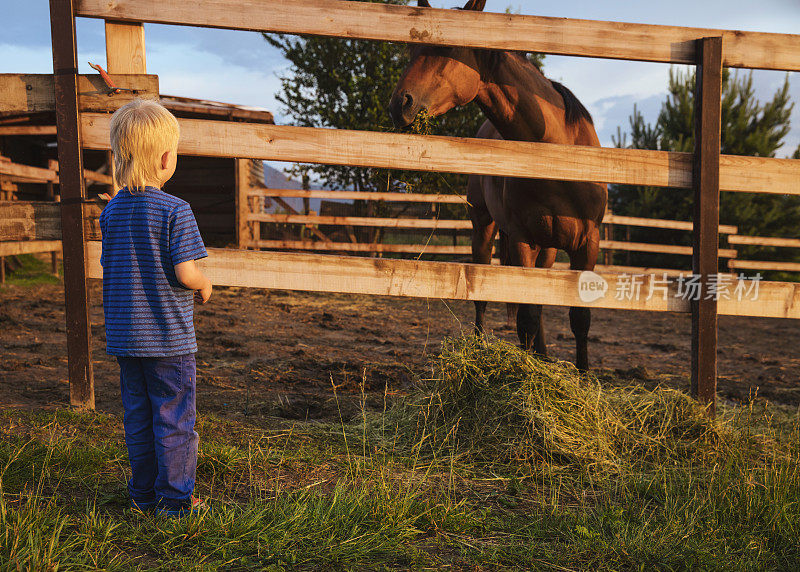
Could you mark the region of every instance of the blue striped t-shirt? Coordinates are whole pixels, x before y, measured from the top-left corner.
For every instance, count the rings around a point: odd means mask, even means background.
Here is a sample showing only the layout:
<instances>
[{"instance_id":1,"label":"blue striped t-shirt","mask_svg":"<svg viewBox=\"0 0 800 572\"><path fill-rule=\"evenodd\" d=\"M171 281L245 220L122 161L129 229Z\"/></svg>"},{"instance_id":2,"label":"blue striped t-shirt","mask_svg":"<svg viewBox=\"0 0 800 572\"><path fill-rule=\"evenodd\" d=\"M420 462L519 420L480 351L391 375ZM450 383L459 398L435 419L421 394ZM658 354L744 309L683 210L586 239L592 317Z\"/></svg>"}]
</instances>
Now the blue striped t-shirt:
<instances>
[{"instance_id":1,"label":"blue striped t-shirt","mask_svg":"<svg viewBox=\"0 0 800 572\"><path fill-rule=\"evenodd\" d=\"M176 278L174 266L179 263L206 257L207 253L189 203L153 187L146 187L144 191L131 192L124 188L104 207L99 219L102 235L103 296L107 349L110 355L132 357L163 357L189 354L197 351L193 320L193 291L183 287Z\"/></svg>"}]
</instances>

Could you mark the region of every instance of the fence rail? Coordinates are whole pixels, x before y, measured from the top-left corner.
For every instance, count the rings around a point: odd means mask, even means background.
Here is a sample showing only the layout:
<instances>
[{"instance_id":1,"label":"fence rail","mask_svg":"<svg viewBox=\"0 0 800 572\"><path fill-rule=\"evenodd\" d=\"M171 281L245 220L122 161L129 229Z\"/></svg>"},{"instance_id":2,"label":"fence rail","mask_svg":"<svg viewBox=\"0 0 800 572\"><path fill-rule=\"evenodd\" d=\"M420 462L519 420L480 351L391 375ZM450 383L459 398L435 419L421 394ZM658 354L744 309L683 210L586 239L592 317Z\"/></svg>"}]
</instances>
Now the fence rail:
<instances>
[{"instance_id":1,"label":"fence rail","mask_svg":"<svg viewBox=\"0 0 800 572\"><path fill-rule=\"evenodd\" d=\"M570 181L599 182L689 189L692 184L692 155L687 153L564 145L544 143L388 133L186 119L178 119L182 134L178 150L180 154L219 157L232 157L438 172L451 172ZM800 195L800 160L751 157L722 156L720 160L720 190ZM84 148L108 150L110 116L84 112L81 117Z\"/></svg>"},{"instance_id":2,"label":"fence rail","mask_svg":"<svg viewBox=\"0 0 800 572\"><path fill-rule=\"evenodd\" d=\"M39 253L57 252L61 251L62 245L61 240L37 240L35 241L14 241L0 242L0 257Z\"/></svg>"},{"instance_id":3,"label":"fence rail","mask_svg":"<svg viewBox=\"0 0 800 572\"><path fill-rule=\"evenodd\" d=\"M311 198L316 199L351 200L383 201L392 202L413 202L443 204L468 204L466 195L452 194L438 194L391 192L313 190L258 188L249 190L247 194L251 197ZM680 230L692 230L694 224L690 221L681 221L608 214L603 218L603 223ZM724 234L735 234L739 231L735 225L719 225L719 233Z\"/></svg>"},{"instance_id":4,"label":"fence rail","mask_svg":"<svg viewBox=\"0 0 800 572\"><path fill-rule=\"evenodd\" d=\"M425 298L432 298L610 308L634 310L689 312L689 302L679 296L675 281L666 285L666 290L651 297L644 295L637 298L619 297L614 294L621 288L617 284L627 279L622 274L608 272L600 274L609 284L607 295L594 302L584 302L579 295L580 271L555 269L527 269L516 267L408 260L394 260L272 252L259 252L210 248L208 258L198 262L213 283L220 285L288 290L305 290ZM721 300L719 310L721 314L800 318L800 285L775 282L760 282L758 300L733 298ZM89 241L87 245L88 277L102 279L102 269L99 264L101 243ZM648 292L651 280L658 277L642 276L641 286L643 294Z\"/></svg>"},{"instance_id":5,"label":"fence rail","mask_svg":"<svg viewBox=\"0 0 800 572\"><path fill-rule=\"evenodd\" d=\"M796 248L800 247L800 239L792 238L763 237L759 236L730 236L727 241L731 244L764 246L783 247L792 247Z\"/></svg>"},{"instance_id":6,"label":"fence rail","mask_svg":"<svg viewBox=\"0 0 800 572\"><path fill-rule=\"evenodd\" d=\"M287 0L266 3L260 0L207 0L190 8L182 2L157 0L77 0L76 15L118 21L158 23L361 39L539 52L552 54L687 64L696 64L695 39L722 36L726 46L723 62L724 66L800 71L800 37L795 35L666 26L437 9L332 0Z\"/></svg>"},{"instance_id":7,"label":"fence rail","mask_svg":"<svg viewBox=\"0 0 800 572\"><path fill-rule=\"evenodd\" d=\"M455 255L467 255L472 253L471 246L424 244L355 243L294 240L258 240L252 244L257 247L278 250L297 250L339 252L368 252ZM692 255L692 247L688 246L665 245L646 243L634 243L619 241L600 241L600 248L627 251L687 255ZM732 249L720 249L720 256L724 258L736 258L737 252Z\"/></svg>"},{"instance_id":8,"label":"fence rail","mask_svg":"<svg viewBox=\"0 0 800 572\"><path fill-rule=\"evenodd\" d=\"M243 218L250 223L302 224L316 229L320 226L369 227L387 229L404 229L470 231L473 225L470 220L338 216L248 212ZM319 241L285 239L279 240L260 240L261 231L258 239L243 242L240 246L281 250L297 250L337 252L393 253L452 255L471 255L471 246L465 245L360 243L352 242L337 242L321 236ZM462 195L432 195L404 193L349 191L275 189L260 188L243 191L250 197L281 198L330 198L375 201L389 199L395 202L430 202L465 203L467 198ZM692 246L644 243L616 240L601 240L600 247L608 251L614 250L686 255L692 255ZM693 229L693 222L661 219L653 219L607 214L602 221L606 224L646 227L688 231ZM739 230L734 225L719 225L719 233L733 235ZM721 249L718 254L724 258L734 258L738 255L735 249Z\"/></svg>"}]
</instances>

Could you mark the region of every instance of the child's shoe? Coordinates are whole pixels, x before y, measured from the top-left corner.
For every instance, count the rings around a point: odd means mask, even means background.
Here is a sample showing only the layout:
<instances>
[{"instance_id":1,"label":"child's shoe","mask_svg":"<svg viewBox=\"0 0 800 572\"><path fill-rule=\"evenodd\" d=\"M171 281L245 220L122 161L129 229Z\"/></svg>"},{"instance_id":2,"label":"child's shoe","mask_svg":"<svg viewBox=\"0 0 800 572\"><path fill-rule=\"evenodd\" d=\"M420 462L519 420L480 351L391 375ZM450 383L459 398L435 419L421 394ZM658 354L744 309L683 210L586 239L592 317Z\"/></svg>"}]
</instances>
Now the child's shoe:
<instances>
[{"instance_id":1,"label":"child's shoe","mask_svg":"<svg viewBox=\"0 0 800 572\"><path fill-rule=\"evenodd\" d=\"M163 506L157 509L157 514L173 518L183 517L192 514L199 514L204 513L210 510L210 506L202 500L193 496L191 498L190 505L178 508L169 507Z\"/></svg>"},{"instance_id":2,"label":"child's shoe","mask_svg":"<svg viewBox=\"0 0 800 572\"><path fill-rule=\"evenodd\" d=\"M155 500L139 500L131 498L130 501L130 508L135 511L138 511L142 513L149 513L156 509L157 503Z\"/></svg>"}]
</instances>

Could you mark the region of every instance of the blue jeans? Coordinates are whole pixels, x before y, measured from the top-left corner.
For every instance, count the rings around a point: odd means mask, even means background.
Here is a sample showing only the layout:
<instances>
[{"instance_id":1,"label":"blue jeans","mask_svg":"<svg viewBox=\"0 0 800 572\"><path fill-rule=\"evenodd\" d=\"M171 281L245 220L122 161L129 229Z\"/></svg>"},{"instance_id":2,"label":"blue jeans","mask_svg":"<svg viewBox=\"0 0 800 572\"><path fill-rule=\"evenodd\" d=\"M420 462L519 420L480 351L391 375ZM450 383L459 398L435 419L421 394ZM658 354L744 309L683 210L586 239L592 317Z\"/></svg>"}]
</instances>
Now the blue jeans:
<instances>
[{"instance_id":1,"label":"blue jeans","mask_svg":"<svg viewBox=\"0 0 800 572\"><path fill-rule=\"evenodd\" d=\"M118 357L124 417L125 438L132 472L128 487L132 502L143 508L159 505L171 508L181 508L190 505L195 482L199 436L194 430L195 421L196 367L194 354L171 357L145 358Z\"/></svg>"}]
</instances>

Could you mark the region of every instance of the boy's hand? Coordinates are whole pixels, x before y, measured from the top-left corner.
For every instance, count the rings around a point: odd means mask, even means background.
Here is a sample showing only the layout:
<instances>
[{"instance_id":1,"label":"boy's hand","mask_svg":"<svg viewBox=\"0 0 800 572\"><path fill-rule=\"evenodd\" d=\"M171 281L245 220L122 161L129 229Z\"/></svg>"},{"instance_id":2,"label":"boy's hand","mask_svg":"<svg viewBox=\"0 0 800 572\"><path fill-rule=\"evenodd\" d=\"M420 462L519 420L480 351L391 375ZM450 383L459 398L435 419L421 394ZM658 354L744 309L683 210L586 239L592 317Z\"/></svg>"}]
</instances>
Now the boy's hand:
<instances>
[{"instance_id":1,"label":"boy's hand","mask_svg":"<svg viewBox=\"0 0 800 572\"><path fill-rule=\"evenodd\" d=\"M212 294L212 285L210 281L206 279L206 284L195 292L195 301L199 304L205 304L210 298Z\"/></svg>"}]
</instances>

